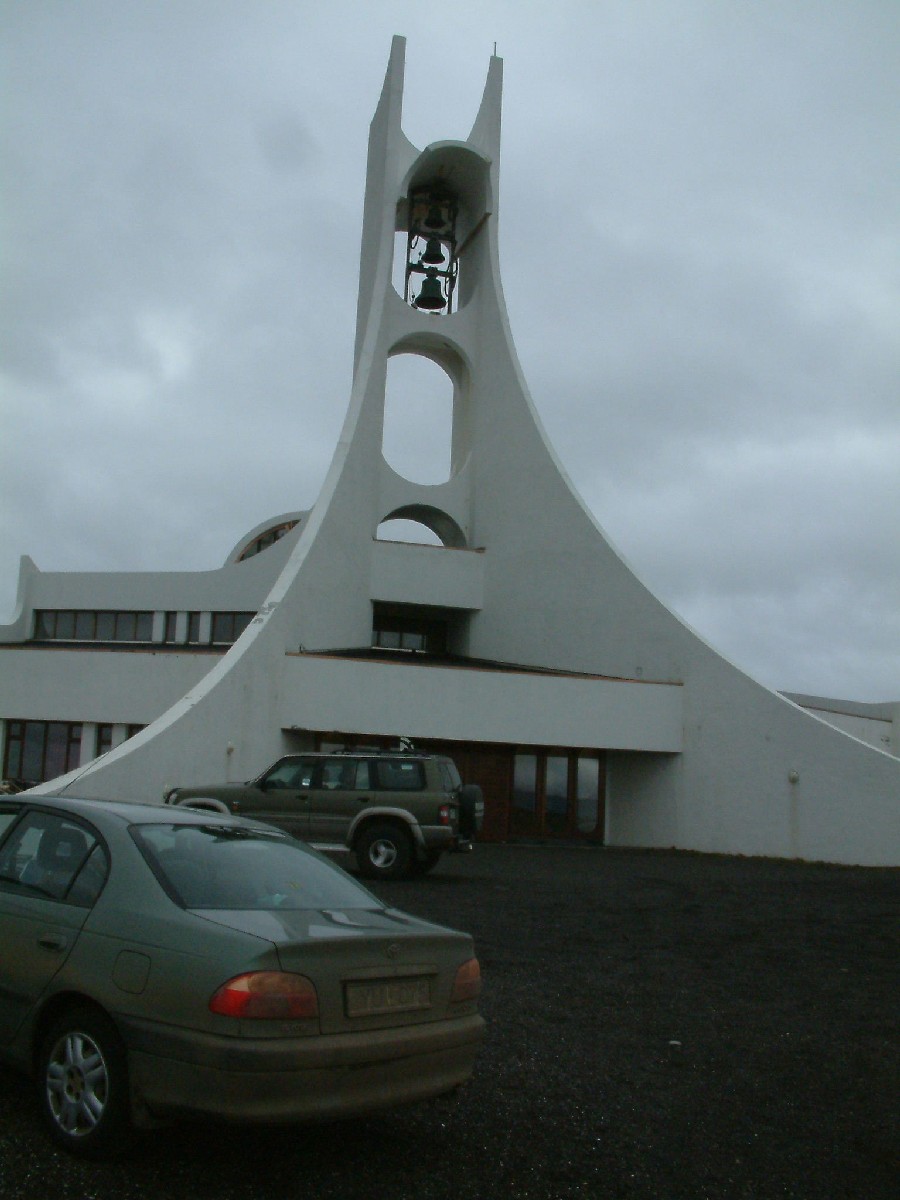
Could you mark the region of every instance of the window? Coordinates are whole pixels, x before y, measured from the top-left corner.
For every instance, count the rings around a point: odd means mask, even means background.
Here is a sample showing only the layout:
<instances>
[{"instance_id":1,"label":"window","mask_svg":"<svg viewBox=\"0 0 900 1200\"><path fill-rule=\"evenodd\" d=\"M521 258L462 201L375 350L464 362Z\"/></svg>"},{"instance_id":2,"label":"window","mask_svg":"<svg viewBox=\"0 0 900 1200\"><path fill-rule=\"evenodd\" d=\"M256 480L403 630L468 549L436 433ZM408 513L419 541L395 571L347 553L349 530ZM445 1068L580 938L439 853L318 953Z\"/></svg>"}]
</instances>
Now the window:
<instances>
[{"instance_id":1,"label":"window","mask_svg":"<svg viewBox=\"0 0 900 1200\"><path fill-rule=\"evenodd\" d=\"M152 612L78 610L40 610L35 615L35 640L87 642L135 642L144 643L152 641Z\"/></svg>"},{"instance_id":2,"label":"window","mask_svg":"<svg viewBox=\"0 0 900 1200\"><path fill-rule=\"evenodd\" d=\"M188 619L187 628L187 636L186 640L188 644L200 644L201 638L201 613L197 612L191 612L187 614Z\"/></svg>"},{"instance_id":3,"label":"window","mask_svg":"<svg viewBox=\"0 0 900 1200\"><path fill-rule=\"evenodd\" d=\"M167 644L175 644L177 636L177 625L178 613L170 611L165 613L164 634L164 642Z\"/></svg>"},{"instance_id":4,"label":"window","mask_svg":"<svg viewBox=\"0 0 900 1200\"><path fill-rule=\"evenodd\" d=\"M322 767L321 778L319 786L328 790L352 790L356 787L357 761L337 758L325 761Z\"/></svg>"},{"instance_id":5,"label":"window","mask_svg":"<svg viewBox=\"0 0 900 1200\"><path fill-rule=\"evenodd\" d=\"M119 612L115 614L114 633L114 641L140 642L152 641L152 614L148 612Z\"/></svg>"},{"instance_id":6,"label":"window","mask_svg":"<svg viewBox=\"0 0 900 1200\"><path fill-rule=\"evenodd\" d=\"M414 653L446 653L448 646L448 622L438 617L423 614L411 609L391 608L375 603L373 610L373 624L372 645L377 648Z\"/></svg>"},{"instance_id":7,"label":"window","mask_svg":"<svg viewBox=\"0 0 900 1200\"><path fill-rule=\"evenodd\" d=\"M251 612L218 612L212 614L212 644L233 644L247 627L256 614Z\"/></svg>"},{"instance_id":8,"label":"window","mask_svg":"<svg viewBox=\"0 0 900 1200\"><path fill-rule=\"evenodd\" d=\"M537 756L533 754L515 754L514 761L512 803L510 822L510 832L514 834L528 834L538 832L537 815Z\"/></svg>"},{"instance_id":9,"label":"window","mask_svg":"<svg viewBox=\"0 0 900 1200\"><path fill-rule=\"evenodd\" d=\"M279 831L224 824L214 826L203 822L203 814L198 814L198 825L132 825L130 833L165 889L185 908L210 908L268 910L300 909L319 911L372 908L376 903L371 893L311 851Z\"/></svg>"},{"instance_id":10,"label":"window","mask_svg":"<svg viewBox=\"0 0 900 1200\"><path fill-rule=\"evenodd\" d=\"M97 724L96 747L97 757L113 748L113 741L114 725L110 723ZM146 727L140 724L127 724L125 728L125 735L123 740L130 738Z\"/></svg>"},{"instance_id":11,"label":"window","mask_svg":"<svg viewBox=\"0 0 900 1200\"><path fill-rule=\"evenodd\" d=\"M544 788L544 822L547 833L564 833L568 830L569 804L569 761L567 756L555 755L546 757Z\"/></svg>"},{"instance_id":12,"label":"window","mask_svg":"<svg viewBox=\"0 0 900 1200\"><path fill-rule=\"evenodd\" d=\"M0 841L5 832L18 816L19 809L8 809L6 810L0 810Z\"/></svg>"},{"instance_id":13,"label":"window","mask_svg":"<svg viewBox=\"0 0 900 1200\"><path fill-rule=\"evenodd\" d=\"M425 786L424 770L421 762L400 760L378 760L374 763L378 786L383 790L401 790L406 791L423 790Z\"/></svg>"},{"instance_id":14,"label":"window","mask_svg":"<svg viewBox=\"0 0 900 1200\"><path fill-rule=\"evenodd\" d=\"M462 786L462 780L458 770L454 762L450 761L443 761L438 764L443 787L446 791L451 792Z\"/></svg>"},{"instance_id":15,"label":"window","mask_svg":"<svg viewBox=\"0 0 900 1200\"><path fill-rule=\"evenodd\" d=\"M75 635L75 613L71 611L61 611L56 613L56 626L54 632L54 637L66 640L73 640Z\"/></svg>"},{"instance_id":16,"label":"window","mask_svg":"<svg viewBox=\"0 0 900 1200\"><path fill-rule=\"evenodd\" d=\"M577 778L576 789L577 811L577 824L578 832L583 834L602 833L598 828L600 821L600 760L596 757L581 755L577 761Z\"/></svg>"},{"instance_id":17,"label":"window","mask_svg":"<svg viewBox=\"0 0 900 1200\"><path fill-rule=\"evenodd\" d=\"M42 782L67 772L80 765L82 727L80 723L10 720L7 724L7 742L5 750L3 769L4 778L20 779L33 783Z\"/></svg>"},{"instance_id":18,"label":"window","mask_svg":"<svg viewBox=\"0 0 900 1200\"><path fill-rule=\"evenodd\" d=\"M75 613L75 640L85 641L94 640L96 636L95 626L97 614L91 611L80 611Z\"/></svg>"},{"instance_id":19,"label":"window","mask_svg":"<svg viewBox=\"0 0 900 1200\"><path fill-rule=\"evenodd\" d=\"M254 556L277 542L296 526L297 520L290 520L265 532L248 545L239 555L238 561L244 561Z\"/></svg>"},{"instance_id":20,"label":"window","mask_svg":"<svg viewBox=\"0 0 900 1200\"><path fill-rule=\"evenodd\" d=\"M313 759L286 759L274 766L261 782L266 789L297 789L310 787L317 760Z\"/></svg>"},{"instance_id":21,"label":"window","mask_svg":"<svg viewBox=\"0 0 900 1200\"><path fill-rule=\"evenodd\" d=\"M86 907L92 904L102 888L107 872L106 855L96 838L84 827L61 817L41 812L33 812L26 815L4 844L0 858L0 883L25 892Z\"/></svg>"}]
</instances>

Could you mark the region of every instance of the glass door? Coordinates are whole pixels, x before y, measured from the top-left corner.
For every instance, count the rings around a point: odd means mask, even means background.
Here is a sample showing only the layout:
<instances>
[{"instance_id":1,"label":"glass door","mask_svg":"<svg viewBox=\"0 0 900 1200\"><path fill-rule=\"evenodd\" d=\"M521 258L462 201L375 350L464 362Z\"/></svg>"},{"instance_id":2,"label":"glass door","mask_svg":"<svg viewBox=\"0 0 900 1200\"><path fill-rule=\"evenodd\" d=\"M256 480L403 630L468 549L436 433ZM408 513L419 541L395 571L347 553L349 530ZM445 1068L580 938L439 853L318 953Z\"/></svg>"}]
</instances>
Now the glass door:
<instances>
[{"instance_id":1,"label":"glass door","mask_svg":"<svg viewBox=\"0 0 900 1200\"><path fill-rule=\"evenodd\" d=\"M585 752L571 750L515 753L509 823L509 835L513 837L587 837L603 841L605 815L604 797L605 775L602 752Z\"/></svg>"}]
</instances>

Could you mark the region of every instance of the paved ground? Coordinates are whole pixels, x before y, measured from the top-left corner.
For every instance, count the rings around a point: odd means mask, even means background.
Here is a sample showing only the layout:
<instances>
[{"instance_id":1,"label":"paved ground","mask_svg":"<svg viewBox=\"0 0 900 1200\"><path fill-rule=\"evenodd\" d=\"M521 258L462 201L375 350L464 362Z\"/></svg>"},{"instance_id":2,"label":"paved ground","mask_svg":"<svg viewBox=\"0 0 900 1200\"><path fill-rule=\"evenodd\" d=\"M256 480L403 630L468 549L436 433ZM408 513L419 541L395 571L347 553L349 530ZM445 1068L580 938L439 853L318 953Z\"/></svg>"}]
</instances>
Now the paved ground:
<instances>
[{"instance_id":1,"label":"paved ground","mask_svg":"<svg viewBox=\"0 0 900 1200\"><path fill-rule=\"evenodd\" d=\"M187 1126L152 1134L124 1163L79 1164L48 1148L35 1124L26 1088L14 1077L0 1073L0 1194L4 1200L182 1200L289 1200L491 1200L495 1198L690 1200L896 1200L900 1175L900 937L900 873L673 853L492 846L444 862L424 881L376 886L388 902L474 932L484 970L488 1038L473 1081L457 1095L371 1119L316 1127L256 1131Z\"/></svg>"}]
</instances>

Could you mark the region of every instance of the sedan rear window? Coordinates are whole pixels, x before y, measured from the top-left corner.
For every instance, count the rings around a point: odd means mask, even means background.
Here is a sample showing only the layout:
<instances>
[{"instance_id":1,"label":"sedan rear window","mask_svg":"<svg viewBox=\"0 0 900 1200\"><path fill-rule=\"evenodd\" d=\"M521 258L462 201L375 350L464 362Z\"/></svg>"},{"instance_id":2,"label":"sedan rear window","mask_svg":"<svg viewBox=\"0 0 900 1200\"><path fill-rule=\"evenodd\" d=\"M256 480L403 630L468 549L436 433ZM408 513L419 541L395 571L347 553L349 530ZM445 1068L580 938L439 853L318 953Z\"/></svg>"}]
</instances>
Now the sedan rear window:
<instances>
[{"instance_id":1,"label":"sedan rear window","mask_svg":"<svg viewBox=\"0 0 900 1200\"><path fill-rule=\"evenodd\" d=\"M383 907L373 895L326 859L286 835L238 825L202 824L160 824L131 826L131 834L166 891L184 908L246 910L355 908L368 909Z\"/></svg>"}]
</instances>

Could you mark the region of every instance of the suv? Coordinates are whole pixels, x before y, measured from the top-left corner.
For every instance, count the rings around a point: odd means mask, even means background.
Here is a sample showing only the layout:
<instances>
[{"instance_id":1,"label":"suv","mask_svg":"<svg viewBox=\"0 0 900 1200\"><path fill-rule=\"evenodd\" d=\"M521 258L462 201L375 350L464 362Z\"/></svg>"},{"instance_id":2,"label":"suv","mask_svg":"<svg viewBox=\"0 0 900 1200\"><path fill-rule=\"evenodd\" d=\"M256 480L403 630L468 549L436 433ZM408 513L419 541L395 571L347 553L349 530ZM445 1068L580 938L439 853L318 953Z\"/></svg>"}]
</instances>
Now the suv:
<instances>
[{"instance_id":1,"label":"suv","mask_svg":"<svg viewBox=\"0 0 900 1200\"><path fill-rule=\"evenodd\" d=\"M318 847L354 851L360 873L369 878L405 878L430 871L445 850L469 850L483 820L483 800L479 786L463 785L454 762L448 757L422 753L364 750L332 753L304 753L285 756L251 782L173 788L165 794L166 803L263 819Z\"/></svg>"}]
</instances>

